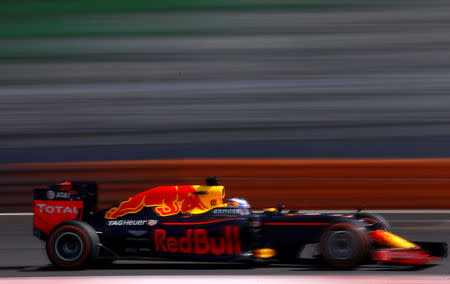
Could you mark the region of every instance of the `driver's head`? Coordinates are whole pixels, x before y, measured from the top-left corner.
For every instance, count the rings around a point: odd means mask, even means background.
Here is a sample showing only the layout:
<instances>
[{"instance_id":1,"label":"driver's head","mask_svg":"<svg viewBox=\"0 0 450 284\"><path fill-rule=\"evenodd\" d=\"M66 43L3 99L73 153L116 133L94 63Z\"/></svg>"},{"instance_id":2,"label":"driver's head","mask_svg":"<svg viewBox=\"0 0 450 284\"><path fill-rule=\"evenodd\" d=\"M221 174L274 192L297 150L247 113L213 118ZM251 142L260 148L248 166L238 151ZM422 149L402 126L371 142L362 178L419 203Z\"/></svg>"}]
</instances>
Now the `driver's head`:
<instances>
[{"instance_id":1,"label":"driver's head","mask_svg":"<svg viewBox=\"0 0 450 284\"><path fill-rule=\"evenodd\" d=\"M228 207L238 208L242 208L246 209L250 208L250 206L248 202L245 199L241 198L231 198L233 199L229 199L228 203Z\"/></svg>"}]
</instances>

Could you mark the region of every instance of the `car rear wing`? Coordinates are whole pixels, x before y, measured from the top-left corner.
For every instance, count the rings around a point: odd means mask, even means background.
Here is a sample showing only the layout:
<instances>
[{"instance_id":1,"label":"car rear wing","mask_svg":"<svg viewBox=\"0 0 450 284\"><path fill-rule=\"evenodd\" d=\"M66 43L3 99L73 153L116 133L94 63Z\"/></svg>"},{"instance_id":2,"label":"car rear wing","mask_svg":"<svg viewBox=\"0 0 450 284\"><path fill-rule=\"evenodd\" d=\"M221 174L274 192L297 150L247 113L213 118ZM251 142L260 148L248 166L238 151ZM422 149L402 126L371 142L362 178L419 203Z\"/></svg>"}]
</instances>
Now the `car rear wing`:
<instances>
[{"instance_id":1,"label":"car rear wing","mask_svg":"<svg viewBox=\"0 0 450 284\"><path fill-rule=\"evenodd\" d=\"M35 236L41 239L45 239L54 227L60 223L67 220L83 220L89 222L96 212L97 208L97 184L94 182L64 182L59 184L51 185L45 189L34 189L34 196L33 206L34 218L34 227L33 231Z\"/></svg>"}]
</instances>

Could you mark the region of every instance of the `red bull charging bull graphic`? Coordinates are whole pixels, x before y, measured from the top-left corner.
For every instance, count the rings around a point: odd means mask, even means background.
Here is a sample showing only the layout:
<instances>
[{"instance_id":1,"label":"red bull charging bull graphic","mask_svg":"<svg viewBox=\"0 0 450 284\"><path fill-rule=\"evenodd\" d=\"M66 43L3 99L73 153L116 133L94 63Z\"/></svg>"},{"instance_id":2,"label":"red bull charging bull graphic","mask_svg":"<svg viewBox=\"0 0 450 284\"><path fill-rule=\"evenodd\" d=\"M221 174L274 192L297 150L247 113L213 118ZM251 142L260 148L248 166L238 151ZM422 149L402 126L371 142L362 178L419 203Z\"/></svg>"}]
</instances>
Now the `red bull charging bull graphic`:
<instances>
[{"instance_id":1,"label":"red bull charging bull graphic","mask_svg":"<svg viewBox=\"0 0 450 284\"><path fill-rule=\"evenodd\" d=\"M222 205L223 186L210 186L188 185L183 186L166 186L156 187L134 196L107 211L105 215L105 219L115 219L124 216L128 214L137 213L145 207L154 207L154 212L160 216L168 216L180 213L187 213L198 214L203 213L209 210L213 207Z\"/></svg>"}]
</instances>

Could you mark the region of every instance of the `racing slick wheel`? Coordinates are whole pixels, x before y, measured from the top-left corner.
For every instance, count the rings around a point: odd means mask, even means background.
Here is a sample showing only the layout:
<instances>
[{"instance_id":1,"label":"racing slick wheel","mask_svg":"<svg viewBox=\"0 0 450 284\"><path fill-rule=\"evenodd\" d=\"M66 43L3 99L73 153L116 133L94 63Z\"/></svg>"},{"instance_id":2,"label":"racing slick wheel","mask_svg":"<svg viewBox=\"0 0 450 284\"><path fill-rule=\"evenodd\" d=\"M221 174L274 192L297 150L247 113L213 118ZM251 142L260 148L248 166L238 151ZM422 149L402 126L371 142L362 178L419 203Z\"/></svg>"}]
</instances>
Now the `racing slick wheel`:
<instances>
[{"instance_id":1,"label":"racing slick wheel","mask_svg":"<svg viewBox=\"0 0 450 284\"><path fill-rule=\"evenodd\" d=\"M375 229L383 230L388 231L390 232L392 229L390 224L385 218L378 214L361 212L362 213L356 213L355 216L357 218L365 221L372 225Z\"/></svg>"},{"instance_id":2,"label":"racing slick wheel","mask_svg":"<svg viewBox=\"0 0 450 284\"><path fill-rule=\"evenodd\" d=\"M98 256L99 248L99 239L97 234L93 228L88 224L84 222L76 220L69 220L61 223L53 229L48 238L46 246L47 255L51 262L55 265L62 268L73 269L78 268L94 260Z\"/></svg>"},{"instance_id":3,"label":"racing slick wheel","mask_svg":"<svg viewBox=\"0 0 450 284\"><path fill-rule=\"evenodd\" d=\"M323 260L329 265L336 268L351 268L366 260L369 252L369 239L367 231L364 227L355 225L351 223L336 223L327 228L322 235L320 242L320 253Z\"/></svg>"}]
</instances>

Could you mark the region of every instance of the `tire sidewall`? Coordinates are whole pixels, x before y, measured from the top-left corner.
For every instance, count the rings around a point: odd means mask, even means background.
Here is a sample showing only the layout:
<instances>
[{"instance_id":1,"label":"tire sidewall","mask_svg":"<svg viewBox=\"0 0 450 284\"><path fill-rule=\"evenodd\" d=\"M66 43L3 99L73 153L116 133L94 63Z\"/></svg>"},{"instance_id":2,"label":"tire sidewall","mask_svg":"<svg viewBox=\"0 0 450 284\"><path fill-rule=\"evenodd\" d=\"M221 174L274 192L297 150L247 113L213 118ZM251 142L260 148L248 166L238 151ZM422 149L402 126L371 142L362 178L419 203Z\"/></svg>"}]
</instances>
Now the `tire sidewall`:
<instances>
[{"instance_id":1,"label":"tire sidewall","mask_svg":"<svg viewBox=\"0 0 450 284\"><path fill-rule=\"evenodd\" d=\"M329 265L336 268L341 268L346 269L354 267L366 260L368 254L369 248L369 240L367 231L364 227L360 226L350 223L337 223L330 226L326 229L322 235L320 242L320 253L324 262ZM353 241L353 245L355 252L353 256L349 259L344 261L342 260L333 259L328 253L328 239L334 231L345 231L351 235Z\"/></svg>"},{"instance_id":2,"label":"tire sidewall","mask_svg":"<svg viewBox=\"0 0 450 284\"><path fill-rule=\"evenodd\" d=\"M46 248L47 254L51 262L61 268L72 269L79 268L91 261L95 259L98 254L98 237L97 235L91 226L84 222L83 221L72 221L67 221L60 224L52 230L48 238ZM56 241L62 234L68 232L73 233L81 239L81 253L74 261L66 261L58 256L56 252Z\"/></svg>"}]
</instances>

